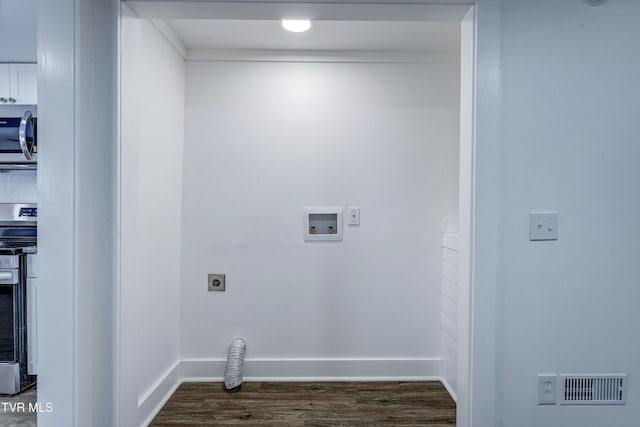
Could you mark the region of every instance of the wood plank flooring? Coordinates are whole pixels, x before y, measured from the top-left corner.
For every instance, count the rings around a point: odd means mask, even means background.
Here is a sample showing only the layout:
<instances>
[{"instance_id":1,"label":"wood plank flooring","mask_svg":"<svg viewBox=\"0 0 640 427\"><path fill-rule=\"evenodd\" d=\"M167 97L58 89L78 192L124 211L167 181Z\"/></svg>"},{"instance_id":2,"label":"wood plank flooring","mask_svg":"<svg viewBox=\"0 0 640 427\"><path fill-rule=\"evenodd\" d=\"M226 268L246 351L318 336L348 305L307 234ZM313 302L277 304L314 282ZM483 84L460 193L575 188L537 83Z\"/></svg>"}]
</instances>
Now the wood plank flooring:
<instances>
[{"instance_id":1,"label":"wood plank flooring","mask_svg":"<svg viewBox=\"0 0 640 427\"><path fill-rule=\"evenodd\" d=\"M367 426L413 426L448 427L455 426L455 403L440 382L338 382L248 383L244 382L240 393L230 394L222 391L222 383L185 383L181 385L152 422L151 427L172 426L227 426L231 425L254 426Z\"/></svg>"}]
</instances>

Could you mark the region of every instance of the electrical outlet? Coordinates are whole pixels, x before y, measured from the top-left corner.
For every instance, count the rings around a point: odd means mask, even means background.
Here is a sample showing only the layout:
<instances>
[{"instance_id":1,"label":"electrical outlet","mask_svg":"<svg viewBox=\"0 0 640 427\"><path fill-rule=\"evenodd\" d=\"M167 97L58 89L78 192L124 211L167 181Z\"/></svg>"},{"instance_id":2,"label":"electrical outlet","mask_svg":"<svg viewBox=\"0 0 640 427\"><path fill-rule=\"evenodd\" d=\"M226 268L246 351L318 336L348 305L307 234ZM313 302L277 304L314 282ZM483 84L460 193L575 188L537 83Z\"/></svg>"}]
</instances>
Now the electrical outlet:
<instances>
[{"instance_id":1,"label":"electrical outlet","mask_svg":"<svg viewBox=\"0 0 640 427\"><path fill-rule=\"evenodd\" d=\"M538 374L538 405L551 405L557 403L557 374Z\"/></svg>"},{"instance_id":2,"label":"electrical outlet","mask_svg":"<svg viewBox=\"0 0 640 427\"><path fill-rule=\"evenodd\" d=\"M360 208L358 207L350 207L348 208L349 216L349 224L352 225L359 225L360 223Z\"/></svg>"},{"instance_id":3,"label":"electrical outlet","mask_svg":"<svg viewBox=\"0 0 640 427\"><path fill-rule=\"evenodd\" d=\"M225 275L223 274L208 274L208 291L225 291Z\"/></svg>"},{"instance_id":4,"label":"electrical outlet","mask_svg":"<svg viewBox=\"0 0 640 427\"><path fill-rule=\"evenodd\" d=\"M541 241L558 240L558 212L531 212L529 215L529 241Z\"/></svg>"}]
</instances>

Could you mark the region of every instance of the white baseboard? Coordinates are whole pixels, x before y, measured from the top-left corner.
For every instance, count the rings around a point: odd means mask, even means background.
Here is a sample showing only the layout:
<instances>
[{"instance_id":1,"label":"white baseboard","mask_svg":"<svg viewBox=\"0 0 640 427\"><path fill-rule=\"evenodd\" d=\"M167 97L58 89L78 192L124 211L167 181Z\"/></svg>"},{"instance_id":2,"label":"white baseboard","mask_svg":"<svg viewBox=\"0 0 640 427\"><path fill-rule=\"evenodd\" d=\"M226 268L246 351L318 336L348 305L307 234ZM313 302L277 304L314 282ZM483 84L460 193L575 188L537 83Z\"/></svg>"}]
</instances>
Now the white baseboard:
<instances>
[{"instance_id":1,"label":"white baseboard","mask_svg":"<svg viewBox=\"0 0 640 427\"><path fill-rule=\"evenodd\" d=\"M147 427L160 410L173 394L178 387L182 382L180 371L181 362L177 361L157 382L138 398L138 425Z\"/></svg>"},{"instance_id":2,"label":"white baseboard","mask_svg":"<svg viewBox=\"0 0 640 427\"><path fill-rule=\"evenodd\" d=\"M396 381L443 381L441 375L441 358L424 359L246 359L244 365L244 381ZM226 359L180 360L172 367L151 387L138 398L138 418L140 426L148 426L153 419L182 382L223 382ZM445 385L451 394L450 388Z\"/></svg>"},{"instance_id":3,"label":"white baseboard","mask_svg":"<svg viewBox=\"0 0 640 427\"><path fill-rule=\"evenodd\" d=\"M457 395L454 390L454 389L447 381L444 377L440 379L440 380L445 388L452 398L457 405Z\"/></svg>"},{"instance_id":4,"label":"white baseboard","mask_svg":"<svg viewBox=\"0 0 640 427\"><path fill-rule=\"evenodd\" d=\"M244 380L249 382L254 381L390 381L405 380L409 381L430 380L439 380L441 376L441 359L436 359L262 359L246 359L244 365ZM182 360L181 365L181 372L183 381L223 381L226 360L208 359L210 360Z\"/></svg>"}]
</instances>

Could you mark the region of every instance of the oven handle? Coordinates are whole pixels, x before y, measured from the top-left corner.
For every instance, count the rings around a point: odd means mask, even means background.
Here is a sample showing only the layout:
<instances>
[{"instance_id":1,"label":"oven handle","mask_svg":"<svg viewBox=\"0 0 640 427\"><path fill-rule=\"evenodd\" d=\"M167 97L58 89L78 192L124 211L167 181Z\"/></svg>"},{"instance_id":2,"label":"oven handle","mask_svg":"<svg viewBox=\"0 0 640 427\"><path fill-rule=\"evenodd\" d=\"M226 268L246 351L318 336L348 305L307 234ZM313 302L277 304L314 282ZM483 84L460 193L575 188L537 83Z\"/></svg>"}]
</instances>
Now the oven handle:
<instances>
[{"instance_id":1,"label":"oven handle","mask_svg":"<svg viewBox=\"0 0 640 427\"><path fill-rule=\"evenodd\" d=\"M18 283L18 277L17 270L0 270L0 285L12 285Z\"/></svg>"},{"instance_id":2,"label":"oven handle","mask_svg":"<svg viewBox=\"0 0 640 427\"><path fill-rule=\"evenodd\" d=\"M22 117L19 128L19 141L22 151L24 155L27 160L33 160L33 154L27 144L27 124L30 122L33 130L32 115L31 111L25 111ZM34 138L35 140L35 133Z\"/></svg>"}]
</instances>

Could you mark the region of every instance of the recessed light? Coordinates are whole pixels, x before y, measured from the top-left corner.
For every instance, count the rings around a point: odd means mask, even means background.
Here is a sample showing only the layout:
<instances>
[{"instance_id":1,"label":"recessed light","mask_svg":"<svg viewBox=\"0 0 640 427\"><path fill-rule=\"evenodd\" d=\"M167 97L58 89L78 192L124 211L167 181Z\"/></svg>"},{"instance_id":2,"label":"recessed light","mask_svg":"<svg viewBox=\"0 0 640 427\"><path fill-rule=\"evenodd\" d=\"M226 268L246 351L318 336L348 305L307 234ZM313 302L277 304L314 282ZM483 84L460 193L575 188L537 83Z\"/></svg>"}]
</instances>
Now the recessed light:
<instances>
[{"instance_id":1,"label":"recessed light","mask_svg":"<svg viewBox=\"0 0 640 427\"><path fill-rule=\"evenodd\" d=\"M311 26L311 22L308 20L302 20L282 19L282 27L291 32L304 32L308 30Z\"/></svg>"}]
</instances>

